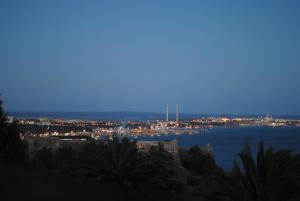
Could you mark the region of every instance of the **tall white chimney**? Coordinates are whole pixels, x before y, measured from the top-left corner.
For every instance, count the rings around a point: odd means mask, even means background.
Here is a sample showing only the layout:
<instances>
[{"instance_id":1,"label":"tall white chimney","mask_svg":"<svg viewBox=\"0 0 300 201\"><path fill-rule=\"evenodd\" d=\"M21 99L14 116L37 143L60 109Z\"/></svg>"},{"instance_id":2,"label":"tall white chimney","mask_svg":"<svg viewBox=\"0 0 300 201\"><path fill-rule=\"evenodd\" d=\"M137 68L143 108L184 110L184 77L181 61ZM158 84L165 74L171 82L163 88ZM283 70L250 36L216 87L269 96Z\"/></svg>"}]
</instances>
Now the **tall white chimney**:
<instances>
[{"instance_id":1,"label":"tall white chimney","mask_svg":"<svg viewBox=\"0 0 300 201\"><path fill-rule=\"evenodd\" d=\"M180 105L176 104L176 124L180 123L179 122L179 106Z\"/></svg>"},{"instance_id":2,"label":"tall white chimney","mask_svg":"<svg viewBox=\"0 0 300 201\"><path fill-rule=\"evenodd\" d=\"M169 116L168 112L169 114L168 103L166 106L166 119L167 123L169 120Z\"/></svg>"}]
</instances>

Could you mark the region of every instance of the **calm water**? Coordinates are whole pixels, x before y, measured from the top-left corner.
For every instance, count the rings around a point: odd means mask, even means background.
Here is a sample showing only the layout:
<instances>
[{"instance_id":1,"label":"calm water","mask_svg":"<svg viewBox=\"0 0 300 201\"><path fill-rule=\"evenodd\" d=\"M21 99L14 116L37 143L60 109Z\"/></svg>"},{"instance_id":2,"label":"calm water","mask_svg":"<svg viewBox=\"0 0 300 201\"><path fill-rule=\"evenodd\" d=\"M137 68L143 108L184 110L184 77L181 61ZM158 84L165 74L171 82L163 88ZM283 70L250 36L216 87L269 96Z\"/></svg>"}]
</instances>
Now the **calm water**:
<instances>
[{"instance_id":1,"label":"calm water","mask_svg":"<svg viewBox=\"0 0 300 201\"><path fill-rule=\"evenodd\" d=\"M142 137L138 139L143 140L171 140L176 138L180 146L185 147L189 147L195 145L203 146L209 143L213 146L214 150L214 156L217 163L221 166L227 170L231 169L234 160L239 161L237 155L242 149L245 144L247 138L252 148L252 152L256 152L259 141L263 140L265 147L270 146L276 149L292 149L296 153L300 153L300 127L281 127L277 128L265 127L246 127L244 128L216 128L210 129L206 132L198 134L188 135L172 135L152 137Z\"/></svg>"}]
</instances>

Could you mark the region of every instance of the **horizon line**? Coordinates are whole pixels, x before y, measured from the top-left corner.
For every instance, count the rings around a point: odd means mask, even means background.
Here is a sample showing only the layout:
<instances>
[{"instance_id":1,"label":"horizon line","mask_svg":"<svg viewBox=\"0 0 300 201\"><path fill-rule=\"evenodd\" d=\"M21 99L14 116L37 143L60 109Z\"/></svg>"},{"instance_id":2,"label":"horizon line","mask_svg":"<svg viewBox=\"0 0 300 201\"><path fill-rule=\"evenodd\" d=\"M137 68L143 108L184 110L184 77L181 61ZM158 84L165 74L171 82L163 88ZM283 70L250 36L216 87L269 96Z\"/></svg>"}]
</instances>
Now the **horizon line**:
<instances>
[{"instance_id":1,"label":"horizon line","mask_svg":"<svg viewBox=\"0 0 300 201\"><path fill-rule=\"evenodd\" d=\"M49 111L32 111L26 110L28 111L15 110L11 110L13 111L5 111L8 115L14 113L132 113L143 114L141 113L148 114L152 114L163 115L167 114L164 112L160 112L140 111L132 111L128 110L112 111L114 110L108 111L110 110L105 111L101 111L97 110L93 111ZM300 114L294 114L270 113L224 113L216 113L212 112L198 113L183 112L178 114L183 115L213 115L217 116L226 115L244 115L251 116L249 115L255 116L253 115L260 116L264 116L268 115L275 116L300 116ZM169 114L177 115L176 114L176 112L169 112Z\"/></svg>"}]
</instances>

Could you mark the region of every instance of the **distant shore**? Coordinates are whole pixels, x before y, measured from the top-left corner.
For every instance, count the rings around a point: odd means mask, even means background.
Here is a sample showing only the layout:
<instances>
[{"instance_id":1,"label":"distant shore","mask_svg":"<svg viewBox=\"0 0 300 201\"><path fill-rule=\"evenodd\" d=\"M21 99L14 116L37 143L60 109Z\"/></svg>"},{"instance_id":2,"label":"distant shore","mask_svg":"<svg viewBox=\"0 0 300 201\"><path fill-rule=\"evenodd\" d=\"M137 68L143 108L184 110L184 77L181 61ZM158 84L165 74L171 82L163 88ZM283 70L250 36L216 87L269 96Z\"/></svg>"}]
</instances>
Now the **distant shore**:
<instances>
[{"instance_id":1,"label":"distant shore","mask_svg":"<svg viewBox=\"0 0 300 201\"><path fill-rule=\"evenodd\" d=\"M129 120L139 120L144 121L151 120L164 120L167 115L163 113L147 112L138 112L122 111L118 112L110 111L82 112L78 111L78 112L74 111L74 112L69 111L65 112L53 112L47 111L35 112L25 111L21 112L15 111L8 112L8 115L18 118L39 118L58 119L62 119L93 120L116 120L120 121ZM179 116L181 120L190 120L196 118L220 117L233 118L239 118L237 117L246 118L261 118L266 116L269 114L211 114L203 113L205 114L180 113ZM300 115L273 114L271 116L275 119L281 119L300 120ZM169 113L169 120L175 119L176 113Z\"/></svg>"}]
</instances>

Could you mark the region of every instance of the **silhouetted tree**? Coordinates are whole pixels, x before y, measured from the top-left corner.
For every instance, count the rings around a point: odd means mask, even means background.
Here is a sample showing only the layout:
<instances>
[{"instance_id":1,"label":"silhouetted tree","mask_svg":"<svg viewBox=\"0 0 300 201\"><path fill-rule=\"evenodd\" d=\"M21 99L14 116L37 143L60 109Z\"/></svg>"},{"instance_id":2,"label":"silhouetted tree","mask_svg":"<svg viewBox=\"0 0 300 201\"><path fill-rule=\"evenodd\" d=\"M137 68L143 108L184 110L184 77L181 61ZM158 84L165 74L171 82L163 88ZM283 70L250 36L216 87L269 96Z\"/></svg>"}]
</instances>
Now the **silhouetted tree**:
<instances>
[{"instance_id":1,"label":"silhouetted tree","mask_svg":"<svg viewBox=\"0 0 300 201\"><path fill-rule=\"evenodd\" d=\"M283 150L275 151L271 148L264 150L263 143L260 143L259 150L256 157L256 161L252 156L249 144L247 143L245 148L239 155L243 166L242 170L236 163L232 171L229 175L225 175L219 176L217 180L220 185L212 195L213 200L227 200L238 201L242 200L247 201L285 201L300 200L299 187L299 163L300 155L293 156L290 150Z\"/></svg>"},{"instance_id":2,"label":"silhouetted tree","mask_svg":"<svg viewBox=\"0 0 300 201\"><path fill-rule=\"evenodd\" d=\"M19 127L16 121L11 122L13 123L8 123L6 115L3 110L2 105L2 100L0 100L0 160L8 162L18 162L22 160L23 160L25 152L25 146L23 142L20 137L20 132Z\"/></svg>"},{"instance_id":3,"label":"silhouetted tree","mask_svg":"<svg viewBox=\"0 0 300 201\"><path fill-rule=\"evenodd\" d=\"M210 153L207 153L203 152L201 148L197 146L193 146L187 150L185 149L181 149L180 152L180 156L183 167L192 172L193 174L198 175L206 175L212 173L217 167L213 158Z\"/></svg>"},{"instance_id":4,"label":"silhouetted tree","mask_svg":"<svg viewBox=\"0 0 300 201\"><path fill-rule=\"evenodd\" d=\"M79 148L76 161L72 166L77 168L78 173L92 178L100 185L103 192L103 196L108 196L112 200L121 200L128 199L132 200L139 199L143 196L143 200L150 200L167 199L170 195L180 191L183 185L176 175L176 167L172 155L167 152L160 146L155 148L151 148L148 153L138 151L136 147L136 142L125 138L114 138L114 139L96 143L87 144Z\"/></svg>"},{"instance_id":5,"label":"silhouetted tree","mask_svg":"<svg viewBox=\"0 0 300 201\"><path fill-rule=\"evenodd\" d=\"M67 162L65 166L68 172L72 172L75 174L83 176L86 178L91 179L95 181L97 181L101 172L102 161L100 159L103 153L103 149L102 142L94 142L92 141L79 146L78 146L76 150L73 150L73 156L71 155L68 156L68 160L64 160Z\"/></svg>"},{"instance_id":6,"label":"silhouetted tree","mask_svg":"<svg viewBox=\"0 0 300 201\"><path fill-rule=\"evenodd\" d=\"M183 148L179 149L179 154L182 165L186 171L182 174L185 174L187 183L187 188L183 200L187 199L188 200L199 200L204 192L206 193L210 193L208 184L214 175L222 173L223 171L221 168L217 166L215 162L211 153L205 152L198 146L194 146L187 149Z\"/></svg>"},{"instance_id":7,"label":"silhouetted tree","mask_svg":"<svg viewBox=\"0 0 300 201\"><path fill-rule=\"evenodd\" d=\"M180 167L180 164L175 161L173 155L167 152L164 148L162 144L157 145L159 146L152 146L149 151L150 152L146 153L147 157L146 160L150 162L150 166L149 164L148 169L153 172L150 174L156 175L160 176L158 182L154 184L159 188L157 189L162 189L169 192L183 192L184 190L186 181L185 180L185 176L182 171L182 167Z\"/></svg>"},{"instance_id":8,"label":"silhouetted tree","mask_svg":"<svg viewBox=\"0 0 300 201\"><path fill-rule=\"evenodd\" d=\"M42 149L35 152L32 160L34 167L40 169L54 169L56 166L55 159L53 155L52 149L50 148L43 147Z\"/></svg>"},{"instance_id":9,"label":"silhouetted tree","mask_svg":"<svg viewBox=\"0 0 300 201\"><path fill-rule=\"evenodd\" d=\"M76 156L77 156L75 151L73 147L69 146L65 146L58 148L53 154L54 160L56 164L56 167L60 169L64 169L68 171L70 171L70 169L69 168L71 163L76 160Z\"/></svg>"}]
</instances>

